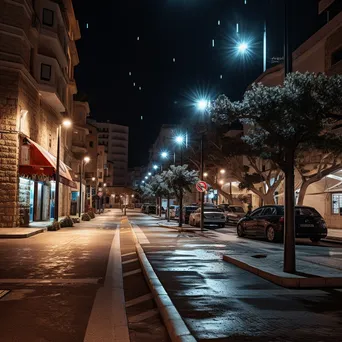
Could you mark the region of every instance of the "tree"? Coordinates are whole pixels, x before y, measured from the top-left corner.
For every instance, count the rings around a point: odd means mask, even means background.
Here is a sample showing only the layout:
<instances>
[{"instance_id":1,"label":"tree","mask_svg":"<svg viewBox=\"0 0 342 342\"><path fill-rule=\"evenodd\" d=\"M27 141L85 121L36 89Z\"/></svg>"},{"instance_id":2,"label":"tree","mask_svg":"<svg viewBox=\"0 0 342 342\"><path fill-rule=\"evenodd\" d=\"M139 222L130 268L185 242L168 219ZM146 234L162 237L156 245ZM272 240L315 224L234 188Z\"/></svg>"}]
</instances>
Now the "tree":
<instances>
[{"instance_id":1,"label":"tree","mask_svg":"<svg viewBox=\"0 0 342 342\"><path fill-rule=\"evenodd\" d=\"M342 112L342 76L336 75L329 77L323 74L306 73L302 74L297 72L288 74L285 79L283 86L268 87L261 84L253 84L250 90L246 91L242 101L232 102L224 95L220 96L216 101L212 109L217 121L224 123L239 120L247 129L243 139L254 153L262 158L271 160L279 166L285 175L285 233L284 272L295 272L294 196L294 178L295 156L298 148L304 150L309 148L313 149L317 146L328 149L342 143L341 139L329 129L342 117L338 115Z\"/></svg>"},{"instance_id":2,"label":"tree","mask_svg":"<svg viewBox=\"0 0 342 342\"><path fill-rule=\"evenodd\" d=\"M185 192L191 192L191 186L197 183L199 179L198 176L198 171L192 170L188 170L188 165L177 166L171 165L169 170L163 172L161 176L165 183L167 188L172 190L174 194L179 201L180 205L180 214L179 227L182 227L182 202L183 196Z\"/></svg>"}]
</instances>

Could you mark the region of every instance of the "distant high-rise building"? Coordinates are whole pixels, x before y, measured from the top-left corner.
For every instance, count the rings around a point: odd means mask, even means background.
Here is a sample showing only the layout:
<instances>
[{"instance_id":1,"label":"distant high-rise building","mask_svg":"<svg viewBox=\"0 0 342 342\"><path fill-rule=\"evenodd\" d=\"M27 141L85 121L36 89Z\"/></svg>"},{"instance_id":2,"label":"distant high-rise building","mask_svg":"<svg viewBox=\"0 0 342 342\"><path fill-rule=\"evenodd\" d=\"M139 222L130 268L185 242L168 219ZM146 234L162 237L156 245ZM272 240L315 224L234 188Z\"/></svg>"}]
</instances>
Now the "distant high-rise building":
<instances>
[{"instance_id":1,"label":"distant high-rise building","mask_svg":"<svg viewBox=\"0 0 342 342\"><path fill-rule=\"evenodd\" d=\"M127 177L128 163L128 147L129 127L106 122L99 122L91 119L87 121L98 128L98 144L104 146L108 161L111 162L111 170L109 170L106 180L107 187L116 186L126 186L128 181Z\"/></svg>"}]
</instances>

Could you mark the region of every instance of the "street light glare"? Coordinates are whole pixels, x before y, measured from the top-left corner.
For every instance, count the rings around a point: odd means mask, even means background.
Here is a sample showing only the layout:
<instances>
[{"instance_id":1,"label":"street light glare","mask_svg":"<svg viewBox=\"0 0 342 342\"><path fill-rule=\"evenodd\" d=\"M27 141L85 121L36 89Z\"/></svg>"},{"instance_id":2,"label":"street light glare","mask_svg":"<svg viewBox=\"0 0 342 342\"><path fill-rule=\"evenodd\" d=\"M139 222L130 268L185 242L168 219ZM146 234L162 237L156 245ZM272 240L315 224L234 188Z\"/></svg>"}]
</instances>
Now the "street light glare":
<instances>
[{"instance_id":1,"label":"street light glare","mask_svg":"<svg viewBox=\"0 0 342 342\"><path fill-rule=\"evenodd\" d=\"M64 119L62 123L63 126L67 128L71 126L72 125L72 121L69 119Z\"/></svg>"},{"instance_id":2,"label":"street light glare","mask_svg":"<svg viewBox=\"0 0 342 342\"><path fill-rule=\"evenodd\" d=\"M247 43L246 42L243 42L239 43L237 47L239 52L243 54L244 53L248 50L249 47Z\"/></svg>"},{"instance_id":3,"label":"street light glare","mask_svg":"<svg viewBox=\"0 0 342 342\"><path fill-rule=\"evenodd\" d=\"M146 181L148 178L148 176L145 176Z\"/></svg>"},{"instance_id":4,"label":"street light glare","mask_svg":"<svg viewBox=\"0 0 342 342\"><path fill-rule=\"evenodd\" d=\"M87 163L90 161L90 157L86 156L85 158L84 156L84 162Z\"/></svg>"},{"instance_id":5,"label":"street light glare","mask_svg":"<svg viewBox=\"0 0 342 342\"><path fill-rule=\"evenodd\" d=\"M202 111L206 110L208 106L208 104L209 104L207 100L203 99L202 99L198 101L197 104L197 108Z\"/></svg>"},{"instance_id":6,"label":"street light glare","mask_svg":"<svg viewBox=\"0 0 342 342\"><path fill-rule=\"evenodd\" d=\"M150 172L148 172L148 175L151 176L153 174Z\"/></svg>"},{"instance_id":7,"label":"street light glare","mask_svg":"<svg viewBox=\"0 0 342 342\"><path fill-rule=\"evenodd\" d=\"M164 152L161 152L161 157L165 159L166 158L168 157L168 153L166 151L162 151Z\"/></svg>"},{"instance_id":8,"label":"street light glare","mask_svg":"<svg viewBox=\"0 0 342 342\"><path fill-rule=\"evenodd\" d=\"M158 165L154 165L153 167L155 171L156 170L158 169Z\"/></svg>"},{"instance_id":9,"label":"street light glare","mask_svg":"<svg viewBox=\"0 0 342 342\"><path fill-rule=\"evenodd\" d=\"M178 137L177 135L175 139L176 143L181 144L183 144L184 140L184 137L179 135Z\"/></svg>"},{"instance_id":10,"label":"street light glare","mask_svg":"<svg viewBox=\"0 0 342 342\"><path fill-rule=\"evenodd\" d=\"M220 172L221 174L225 174L226 170L225 169L221 169Z\"/></svg>"}]
</instances>

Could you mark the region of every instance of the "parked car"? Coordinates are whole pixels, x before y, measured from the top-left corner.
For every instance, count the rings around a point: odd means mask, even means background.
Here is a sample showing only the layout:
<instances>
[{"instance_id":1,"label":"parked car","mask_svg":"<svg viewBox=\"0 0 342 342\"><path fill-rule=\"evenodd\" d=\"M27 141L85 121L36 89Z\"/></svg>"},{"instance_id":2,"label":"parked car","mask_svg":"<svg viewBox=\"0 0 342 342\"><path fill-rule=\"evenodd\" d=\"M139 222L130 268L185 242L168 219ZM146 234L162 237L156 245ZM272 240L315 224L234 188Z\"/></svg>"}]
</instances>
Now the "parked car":
<instances>
[{"instance_id":1,"label":"parked car","mask_svg":"<svg viewBox=\"0 0 342 342\"><path fill-rule=\"evenodd\" d=\"M238 205L221 204L217 206L224 211L226 218L226 223L229 224L237 224L240 219L246 215L246 214L243 207Z\"/></svg>"},{"instance_id":2,"label":"parked car","mask_svg":"<svg viewBox=\"0 0 342 342\"><path fill-rule=\"evenodd\" d=\"M151 204L149 203L145 203L141 205L141 211L142 213L146 213L146 211L147 207Z\"/></svg>"},{"instance_id":3,"label":"parked car","mask_svg":"<svg viewBox=\"0 0 342 342\"><path fill-rule=\"evenodd\" d=\"M247 215L238 222L237 229L237 233L239 237L246 236L262 237L267 239L270 242L283 239L284 230L284 206L276 205L271 206L264 206L255 210L249 215ZM295 236L299 238L309 238L314 242L318 242L321 238L325 238L327 235L327 227L325 222L321 215L314 208L305 206L295 206Z\"/></svg>"},{"instance_id":4,"label":"parked car","mask_svg":"<svg viewBox=\"0 0 342 342\"><path fill-rule=\"evenodd\" d=\"M177 205L170 205L170 219L172 219L176 218L176 213L177 207L180 207Z\"/></svg>"},{"instance_id":5,"label":"parked car","mask_svg":"<svg viewBox=\"0 0 342 342\"><path fill-rule=\"evenodd\" d=\"M217 225L220 227L224 227L226 218L222 210L215 206L211 206L209 207L204 207L204 225ZM190 214L189 221L190 225L195 226L200 226L201 212L201 208L199 208Z\"/></svg>"},{"instance_id":6,"label":"parked car","mask_svg":"<svg viewBox=\"0 0 342 342\"><path fill-rule=\"evenodd\" d=\"M156 205L151 205L151 204L147 206L146 209L146 214L156 214Z\"/></svg>"},{"instance_id":7,"label":"parked car","mask_svg":"<svg viewBox=\"0 0 342 342\"><path fill-rule=\"evenodd\" d=\"M184 206L183 209L183 222L187 224L189 223L190 214L197 210L199 207L197 206L192 205L188 206ZM177 207L177 211L179 212L179 207L178 209ZM178 217L179 217L179 213L178 214L177 216Z\"/></svg>"}]
</instances>

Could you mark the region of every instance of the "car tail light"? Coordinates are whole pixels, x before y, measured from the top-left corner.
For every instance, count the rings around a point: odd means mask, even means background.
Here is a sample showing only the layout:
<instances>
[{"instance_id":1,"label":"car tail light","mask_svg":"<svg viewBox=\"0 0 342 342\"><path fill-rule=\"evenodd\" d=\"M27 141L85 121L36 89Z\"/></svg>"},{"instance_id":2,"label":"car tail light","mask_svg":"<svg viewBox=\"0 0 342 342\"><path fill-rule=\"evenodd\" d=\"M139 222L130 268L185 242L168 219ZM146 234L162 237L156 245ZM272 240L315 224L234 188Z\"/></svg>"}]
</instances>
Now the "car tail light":
<instances>
[{"instance_id":1,"label":"car tail light","mask_svg":"<svg viewBox=\"0 0 342 342\"><path fill-rule=\"evenodd\" d=\"M279 223L284 223L284 217L282 217L279 219Z\"/></svg>"}]
</instances>

